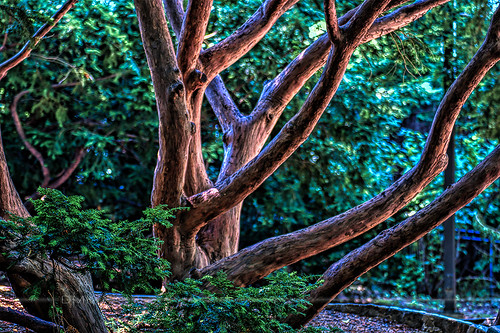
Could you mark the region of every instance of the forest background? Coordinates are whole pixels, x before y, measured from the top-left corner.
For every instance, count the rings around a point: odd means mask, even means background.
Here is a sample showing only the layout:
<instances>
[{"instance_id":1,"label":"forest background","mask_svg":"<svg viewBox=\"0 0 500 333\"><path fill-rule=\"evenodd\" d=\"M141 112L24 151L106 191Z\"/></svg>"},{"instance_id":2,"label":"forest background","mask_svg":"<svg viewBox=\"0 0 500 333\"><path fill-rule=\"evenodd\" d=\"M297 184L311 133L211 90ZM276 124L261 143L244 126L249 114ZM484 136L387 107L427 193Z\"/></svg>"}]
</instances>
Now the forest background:
<instances>
[{"instance_id":1,"label":"forest background","mask_svg":"<svg viewBox=\"0 0 500 333\"><path fill-rule=\"evenodd\" d=\"M0 86L0 119L5 150L11 171L14 182L22 198L34 196L39 185L56 187L68 195L83 195L87 206L104 210L112 220L139 218L143 208L149 206L153 172L156 163L158 122L154 96L132 1L84 1L68 12L52 33L58 38L45 38L26 61L11 70ZM452 3L436 8L419 20L400 30L361 46L356 50L338 92L308 140L257 190L246 200L242 208L240 249L263 239L295 230L343 212L367 200L387 187L418 161L436 108L448 87L477 49L484 37L496 1L470 1L466 3ZM305 1L298 3L280 19L267 36L234 66L220 74L242 113L248 113L266 82L274 77L302 50L326 30L321 2ZM370 288L369 294L387 297L425 295L437 298L442 296L441 230L437 229L361 277L356 284ZM500 71L497 65L488 74L465 105L456 126L457 179L466 173L500 142L500 87L497 83ZM458 294L462 297L485 297L500 293L500 252L498 242L486 243L462 240L458 237ZM322 273L333 262L392 224L409 216L428 204L442 191L443 179L440 175L403 210L366 235L328 252L293 265L290 269L309 274ZM15 5L23 9L15 15L1 16L1 56L6 59L22 45L17 42L31 36L37 24L52 14L45 10L57 5L56 1L2 1L9 7ZM476 230L478 238L500 241L500 186L497 181L457 214L457 230ZM215 1L204 43L209 47L240 26L259 5L259 0ZM214 115L206 111L202 116L204 159L211 177L216 177L223 156L222 131ZM287 106L285 113L299 109L318 77L317 73ZM357 5L353 0L336 4L338 12L345 12ZM452 15L452 27L435 25L437 19Z\"/></svg>"}]
</instances>

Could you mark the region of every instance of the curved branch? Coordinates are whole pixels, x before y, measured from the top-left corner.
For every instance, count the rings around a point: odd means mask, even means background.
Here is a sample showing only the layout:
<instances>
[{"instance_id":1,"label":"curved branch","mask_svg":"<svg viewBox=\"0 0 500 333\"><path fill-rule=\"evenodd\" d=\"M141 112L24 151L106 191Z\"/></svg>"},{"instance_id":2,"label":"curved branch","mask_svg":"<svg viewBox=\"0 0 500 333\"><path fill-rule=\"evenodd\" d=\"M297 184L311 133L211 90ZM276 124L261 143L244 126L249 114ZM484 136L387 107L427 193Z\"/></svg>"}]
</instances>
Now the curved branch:
<instances>
[{"instance_id":1,"label":"curved branch","mask_svg":"<svg viewBox=\"0 0 500 333\"><path fill-rule=\"evenodd\" d=\"M302 230L263 241L205 268L202 272L208 274L218 270L223 270L228 274L228 278L238 285L246 285L253 282L275 270L341 244L363 233L384 221L402 208L424 188L440 171L444 170L447 163L446 151L453 126L463 105L470 94L491 67L500 60L494 47L497 41L487 38L468 65L447 92L435 115L433 125L420 160L415 167L387 189L370 200L342 214L323 221ZM223 202L226 189L234 185L230 182L226 188L221 188L218 193L205 192L209 202ZM230 192L232 196L237 196L235 192ZM235 176L242 176L239 171ZM253 267L251 270L241 268ZM265 255L266 261L261 260Z\"/></svg>"},{"instance_id":2,"label":"curved branch","mask_svg":"<svg viewBox=\"0 0 500 333\"><path fill-rule=\"evenodd\" d=\"M286 106L309 78L323 66L331 46L328 36L329 35L325 34L320 37L298 56L274 79L266 85L259 100L250 117L253 122L264 122L268 119L271 119L266 126L268 127L268 133L270 133ZM422 0L415 3L404 6L385 16L376 20L373 25L363 38L362 43L364 43L396 30L416 20L425 14L430 9L448 2L450 0ZM355 8L350 11L338 19L339 25L345 25L352 17L356 13L358 8ZM398 6L405 2L405 0L394 0L386 8L390 9Z\"/></svg>"},{"instance_id":3,"label":"curved branch","mask_svg":"<svg viewBox=\"0 0 500 333\"><path fill-rule=\"evenodd\" d=\"M224 180L214 188L191 197L187 200L193 206L192 210L186 213L190 222L185 224L186 229L200 227L243 200L268 177L306 140L337 90L343 77L350 58L358 43L352 42L362 37L362 34L366 32L377 16L391 0L371 0L378 2L373 6L368 6L362 10L370 11L370 15L364 15L367 27L362 27L354 37L353 41L346 39L339 46L331 50L324 72L298 113L291 119L261 153L237 172Z\"/></svg>"},{"instance_id":4,"label":"curved branch","mask_svg":"<svg viewBox=\"0 0 500 333\"><path fill-rule=\"evenodd\" d=\"M11 105L10 104L10 109L14 124L17 132L23 143L32 155L36 158L40 165L42 170L43 178L42 184L39 186L43 187L47 187L50 180L50 172L48 168L45 164L44 158L40 152L32 145L28 141L24 131L19 117L17 111L17 106L19 101L22 97L30 92L30 90L24 90L16 95Z\"/></svg>"},{"instance_id":5,"label":"curved branch","mask_svg":"<svg viewBox=\"0 0 500 333\"><path fill-rule=\"evenodd\" d=\"M221 214L244 199L251 193L290 156L297 147L306 139L329 102L336 87L332 84L327 87L321 87L319 82L299 112L287 123L276 137L262 150L260 154L234 174L224 179L213 188L192 197L188 200L193 207L188 213L192 219L193 224L203 224ZM350 43L349 39L345 39L344 44L353 49L357 45L357 41L363 38L362 34L368 30L369 25L354 34L355 43ZM385 8L387 1L383 3L378 3L376 12L371 6L364 7L366 11L370 12L371 21L375 20L377 14ZM299 60L294 61L294 69L310 71L314 66L309 66L301 61L306 57L299 56ZM282 94L276 94L277 89L295 93L289 86L285 88L279 77L274 81L280 87L272 92L275 98L283 98ZM342 65L339 65L336 73L330 72L328 76L337 75L343 76ZM340 54L345 51L333 48L330 54ZM313 45L305 51L310 54L319 45ZM324 38L325 49L329 49L328 37ZM342 23L348 20L351 14L347 14L341 19ZM318 104L309 102L317 99ZM321 95L316 95L316 91L321 91ZM267 136L264 135L262 140L264 143ZM325 72L334 70L326 68ZM273 128L269 125L268 132ZM272 122L277 121L272 117ZM286 75L291 75L288 71ZM368 20L367 24L372 23ZM284 108L283 103L280 107Z\"/></svg>"},{"instance_id":6,"label":"curved branch","mask_svg":"<svg viewBox=\"0 0 500 333\"><path fill-rule=\"evenodd\" d=\"M24 145L29 151L38 161L42 169L43 180L40 186L45 187L57 188L65 182L74 171L80 162L84 155L84 151L82 147L77 154L74 161L59 179L55 181L56 186L48 185L51 179L50 175L50 171L46 165L42 154L32 145L28 141L21 123L17 110L17 105L22 97L31 92L30 90L25 90L15 95L15 96L10 108L11 113L16 130ZM82 82L70 82L72 83L60 84L55 84L51 85L52 89L79 86ZM117 76L120 74L113 74L108 76L96 79L95 81L100 81L109 79Z\"/></svg>"},{"instance_id":7,"label":"curved branch","mask_svg":"<svg viewBox=\"0 0 500 333\"><path fill-rule=\"evenodd\" d=\"M84 147L80 147L77 151L73 160L68 168L64 170L60 177L56 180L48 185L49 189L50 188L56 189L57 188L67 181L69 178L77 168L81 162L87 151Z\"/></svg>"},{"instance_id":8,"label":"curved branch","mask_svg":"<svg viewBox=\"0 0 500 333\"><path fill-rule=\"evenodd\" d=\"M456 183L451 186L430 204L409 218L395 226L384 231L363 246L353 251L328 268L321 278L324 282L308 296L308 301L312 303L302 314L290 316L286 321L294 327L300 327L309 321L343 290L350 285L360 276L412 243L419 239L442 223L450 216L470 202L496 180L500 177L500 146L498 146L480 164Z\"/></svg>"},{"instance_id":9,"label":"curved branch","mask_svg":"<svg viewBox=\"0 0 500 333\"><path fill-rule=\"evenodd\" d=\"M231 35L210 48L202 52L200 59L203 65L205 73L210 80L225 69L237 61L256 45L267 33L273 26L277 20L299 0L267 0L256 11L242 26Z\"/></svg>"},{"instance_id":10,"label":"curved branch","mask_svg":"<svg viewBox=\"0 0 500 333\"><path fill-rule=\"evenodd\" d=\"M10 322L24 327L39 333L51 333L55 332L64 331L64 328L52 322L46 321L37 317L9 308L0 306L0 320Z\"/></svg>"},{"instance_id":11,"label":"curved branch","mask_svg":"<svg viewBox=\"0 0 500 333\"><path fill-rule=\"evenodd\" d=\"M7 72L11 69L16 66L29 56L31 52L34 48L40 41L61 19L74 5L78 0L68 0L51 18L48 22L43 25L32 37L17 54L12 57L4 62L0 64L0 80L6 76Z\"/></svg>"}]
</instances>

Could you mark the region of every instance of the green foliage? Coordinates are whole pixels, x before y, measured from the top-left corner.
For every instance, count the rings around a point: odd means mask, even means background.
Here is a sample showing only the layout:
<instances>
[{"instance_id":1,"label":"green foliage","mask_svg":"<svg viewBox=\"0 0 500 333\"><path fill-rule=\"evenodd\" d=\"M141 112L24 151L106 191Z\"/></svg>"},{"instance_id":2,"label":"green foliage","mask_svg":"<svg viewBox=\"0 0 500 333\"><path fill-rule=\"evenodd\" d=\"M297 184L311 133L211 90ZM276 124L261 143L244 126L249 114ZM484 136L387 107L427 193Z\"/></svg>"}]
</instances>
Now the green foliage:
<instances>
[{"instance_id":1,"label":"green foliage","mask_svg":"<svg viewBox=\"0 0 500 333\"><path fill-rule=\"evenodd\" d=\"M157 257L158 240L146 236L153 224L160 223L167 227L171 226L169 222L174 216L176 209L169 209L164 206L149 208L144 212L144 217L134 221L113 221L104 217L104 212L94 209L82 209L81 204L84 199L79 196L66 197L58 190L39 188L41 199L32 201L36 212L35 217L23 218L12 215L10 220L0 220L0 240L14 240L18 245L14 252L18 259L40 255L59 262L72 268L77 271L91 271L103 281L105 288L108 281L112 281L122 287L125 293L131 293L137 289L152 291L151 280L165 278L169 265L165 260Z\"/></svg>"},{"instance_id":2,"label":"green foliage","mask_svg":"<svg viewBox=\"0 0 500 333\"><path fill-rule=\"evenodd\" d=\"M164 293L159 296L154 302L145 304L137 303L130 304L128 311L133 314L135 318L134 322L129 329L133 332L140 332L139 327L147 327L147 331L179 333L207 333L218 332L222 333L243 332L259 333L284 332L297 332L288 325L282 322L288 315L296 313L305 308L308 303L304 299L304 294L315 287L318 283L310 284L310 278L301 277L293 273L280 271L265 278L265 285L261 287L249 287L243 288L235 287L222 272L215 276L204 276L201 280L189 279L168 284ZM323 332L319 329L310 328L301 330L301 332Z\"/></svg>"}]
</instances>

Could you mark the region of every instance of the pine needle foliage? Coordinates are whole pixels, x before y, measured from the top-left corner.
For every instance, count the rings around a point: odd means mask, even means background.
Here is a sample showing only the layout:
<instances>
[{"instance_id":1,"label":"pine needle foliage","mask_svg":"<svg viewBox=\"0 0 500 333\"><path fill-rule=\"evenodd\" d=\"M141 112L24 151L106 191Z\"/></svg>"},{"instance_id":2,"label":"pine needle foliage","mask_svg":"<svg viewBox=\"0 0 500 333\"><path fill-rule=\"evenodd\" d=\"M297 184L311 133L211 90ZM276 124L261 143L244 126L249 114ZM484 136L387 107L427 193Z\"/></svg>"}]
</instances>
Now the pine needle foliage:
<instances>
[{"instance_id":1,"label":"pine needle foliage","mask_svg":"<svg viewBox=\"0 0 500 333\"><path fill-rule=\"evenodd\" d=\"M17 244L16 249L7 255L16 255L18 260L39 255L49 258L80 272L90 271L102 281L106 289L111 281L122 288L124 293L131 293L138 289L148 291L154 291L151 281L165 278L168 273L168 262L157 257L158 240L147 236L152 225L158 223L170 227L169 220L173 218L176 210L161 206L145 209L143 218L133 221L114 221L104 217L104 212L96 209L82 209L83 196L65 196L59 190L39 188L41 199L32 200L36 213L33 217L25 218L11 215L9 220L0 220L0 240L10 240Z\"/></svg>"},{"instance_id":2,"label":"pine needle foliage","mask_svg":"<svg viewBox=\"0 0 500 333\"><path fill-rule=\"evenodd\" d=\"M164 293L158 296L153 303L130 303L127 309L128 313L134 315L135 321L127 328L132 332L200 333L210 333L217 332L222 333L247 332L252 333L299 332L283 322L288 315L296 313L305 308L308 303L303 296L308 292L316 287L319 282L311 283L311 277L302 277L296 274L283 271L279 271L265 278L262 287L235 287L227 278L225 274L221 272L215 276L205 276L200 279L188 279L168 284ZM310 327L300 330L300 332L324 332L324 329ZM327 328L328 332L340 332L335 328Z\"/></svg>"}]
</instances>

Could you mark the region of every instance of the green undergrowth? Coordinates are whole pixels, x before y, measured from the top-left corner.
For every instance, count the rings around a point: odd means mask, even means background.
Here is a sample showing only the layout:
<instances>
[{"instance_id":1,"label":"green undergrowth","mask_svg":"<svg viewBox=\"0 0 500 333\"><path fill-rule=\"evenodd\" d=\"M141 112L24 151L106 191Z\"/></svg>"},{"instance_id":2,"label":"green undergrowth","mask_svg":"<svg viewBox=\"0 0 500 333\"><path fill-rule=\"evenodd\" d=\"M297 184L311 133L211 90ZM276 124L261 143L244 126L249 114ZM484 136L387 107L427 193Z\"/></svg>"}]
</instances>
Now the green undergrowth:
<instances>
[{"instance_id":1,"label":"green undergrowth","mask_svg":"<svg viewBox=\"0 0 500 333\"><path fill-rule=\"evenodd\" d=\"M288 332L342 332L335 328L308 327L297 331L283 322L291 314L295 314L306 308L309 303L304 298L305 293L316 287L318 282L310 283L316 277L303 277L284 271L278 271L265 278L262 286L240 288L235 286L229 281L224 273L220 273L215 276L205 276L198 280L194 279L188 279L168 284L164 293L158 296L153 302L144 304L136 302L130 302L125 312L133 315L134 319L127 327L130 332L142 332L144 328L149 332L188 333L194 332L201 333L207 333L218 332L223 333L244 332L255 333Z\"/></svg>"},{"instance_id":2,"label":"green undergrowth","mask_svg":"<svg viewBox=\"0 0 500 333\"><path fill-rule=\"evenodd\" d=\"M273 273L256 286L242 288L234 286L222 272L214 276L205 276L200 279L188 279L168 284L163 293L153 287L152 283L168 277L169 262L157 257L156 251L161 241L147 235L156 222L169 228L178 208L173 209L163 206L145 209L142 219L115 221L108 219L103 211L94 209L82 209L83 196L66 196L58 190L39 188L40 199L31 201L37 214L27 218L10 215L8 220L0 219L0 242L10 242L16 245L0 255L9 256L14 264L26 258L44 258L60 264L80 273L90 272L94 277L98 277L108 289L111 280L130 301L125 308L126 312L133 320L127 323L112 323L116 331L141 332L203 333L214 332L226 333L241 332L259 333L276 332L339 332L338 328L322 328L312 327L296 330L284 323L288 315L296 314L309 305L304 296L317 286L317 276L304 277L284 271ZM27 292L33 300L55 294L57 280L55 269L54 276L34 284ZM158 295L153 302L144 304L132 301L132 294L136 291L154 292ZM61 307L54 302L53 316L55 322L60 321Z\"/></svg>"}]
</instances>

